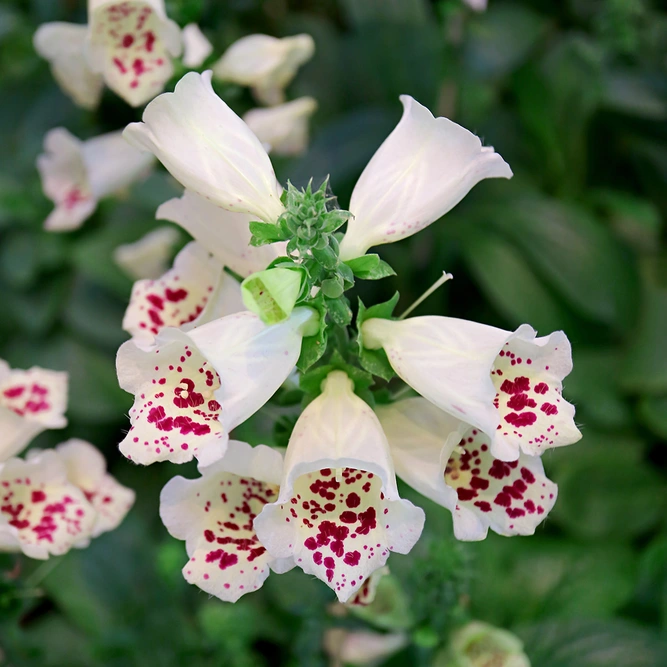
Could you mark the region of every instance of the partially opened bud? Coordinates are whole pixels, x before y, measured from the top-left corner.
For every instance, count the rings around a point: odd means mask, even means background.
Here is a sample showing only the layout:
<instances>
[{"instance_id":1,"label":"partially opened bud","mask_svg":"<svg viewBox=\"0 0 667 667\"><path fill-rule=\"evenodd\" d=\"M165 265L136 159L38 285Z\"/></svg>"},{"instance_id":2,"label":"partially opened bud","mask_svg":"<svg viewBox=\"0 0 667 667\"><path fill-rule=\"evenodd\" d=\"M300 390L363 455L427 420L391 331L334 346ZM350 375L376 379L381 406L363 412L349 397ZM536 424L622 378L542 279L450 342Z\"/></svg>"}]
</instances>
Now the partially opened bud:
<instances>
[{"instance_id":1,"label":"partially opened bud","mask_svg":"<svg viewBox=\"0 0 667 667\"><path fill-rule=\"evenodd\" d=\"M276 324L288 318L292 311L300 294L303 277L302 271L282 268L273 268L253 274L244 280L241 286L243 302L248 309L258 315L267 324Z\"/></svg>"}]
</instances>

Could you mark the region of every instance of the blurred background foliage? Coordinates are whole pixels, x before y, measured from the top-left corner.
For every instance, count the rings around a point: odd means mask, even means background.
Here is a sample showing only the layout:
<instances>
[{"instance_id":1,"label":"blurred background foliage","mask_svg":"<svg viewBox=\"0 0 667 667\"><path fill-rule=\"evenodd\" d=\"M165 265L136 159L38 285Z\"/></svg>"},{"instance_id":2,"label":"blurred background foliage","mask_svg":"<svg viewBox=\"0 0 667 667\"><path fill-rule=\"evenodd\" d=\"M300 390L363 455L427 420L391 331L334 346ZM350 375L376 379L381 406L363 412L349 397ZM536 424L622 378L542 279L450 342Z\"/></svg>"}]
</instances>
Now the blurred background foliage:
<instances>
[{"instance_id":1,"label":"blurred background foliage","mask_svg":"<svg viewBox=\"0 0 667 667\"><path fill-rule=\"evenodd\" d=\"M138 492L137 504L121 528L96 540L91 547L41 565L11 555L0 560L0 645L7 664L19 666L238 665L325 665L321 633L332 626L406 630L412 643L386 665L429 665L455 624L472 617L510 629L523 639L534 667L657 667L667 664L667 523L666 519L667 405L667 13L648 0L489 0L488 12L476 15L456 0L167 0L168 14L182 25L197 21L214 45L216 57L239 36L259 32L279 36L309 32L318 50L290 87L289 96L312 95L320 102L307 155L275 161L279 179L300 185L327 175L344 208L360 171L400 117L399 94L405 93L472 130L503 155L516 173L512 181L484 181L450 214L413 238L379 250L399 276L360 287L365 303L386 299L398 288L405 307L446 269L456 277L416 311L462 317L511 329L527 320L543 334L564 328L573 343L575 369L564 385L585 435L580 444L544 455L547 471L561 489L555 511L534 537L507 539L492 535L483 543L463 544L452 539L450 514L405 488L405 495L425 508L428 518L424 536L410 556L391 556L391 573L372 608L342 617L330 614L334 595L320 582L297 572L270 577L262 590L232 606L210 598L181 579L185 545L169 538L157 515L159 489L173 474L195 475L194 465L134 467L117 454L132 398L117 387L113 360L132 283L111 260L112 249L155 228L154 209L180 188L161 170L118 201L105 201L81 230L60 235L41 230L51 206L42 192L34 163L47 130L63 125L82 139L120 128L141 116L107 91L98 112L81 111L62 94L31 46L32 33L42 21L86 22L84 0L3 0L0 12L0 356L18 368L39 365L71 372L68 429L44 434L34 444L47 447L74 436L88 439L105 452L113 473ZM219 92L239 114L254 105L246 90L224 85ZM241 437L271 443L272 429L261 415L242 428Z\"/></svg>"}]
</instances>

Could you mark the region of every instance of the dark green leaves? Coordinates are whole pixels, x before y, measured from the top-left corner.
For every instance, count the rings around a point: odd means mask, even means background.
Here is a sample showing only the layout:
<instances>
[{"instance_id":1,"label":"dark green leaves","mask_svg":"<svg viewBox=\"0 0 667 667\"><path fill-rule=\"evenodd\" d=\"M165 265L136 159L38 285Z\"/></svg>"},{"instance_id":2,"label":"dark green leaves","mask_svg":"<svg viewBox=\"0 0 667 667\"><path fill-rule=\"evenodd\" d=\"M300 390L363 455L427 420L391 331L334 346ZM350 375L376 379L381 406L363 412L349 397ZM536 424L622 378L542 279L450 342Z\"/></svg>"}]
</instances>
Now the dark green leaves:
<instances>
[{"instance_id":1,"label":"dark green leaves","mask_svg":"<svg viewBox=\"0 0 667 667\"><path fill-rule=\"evenodd\" d=\"M396 274L390 265L385 262L376 254L369 254L346 262L356 277L365 280L376 280L391 276Z\"/></svg>"}]
</instances>

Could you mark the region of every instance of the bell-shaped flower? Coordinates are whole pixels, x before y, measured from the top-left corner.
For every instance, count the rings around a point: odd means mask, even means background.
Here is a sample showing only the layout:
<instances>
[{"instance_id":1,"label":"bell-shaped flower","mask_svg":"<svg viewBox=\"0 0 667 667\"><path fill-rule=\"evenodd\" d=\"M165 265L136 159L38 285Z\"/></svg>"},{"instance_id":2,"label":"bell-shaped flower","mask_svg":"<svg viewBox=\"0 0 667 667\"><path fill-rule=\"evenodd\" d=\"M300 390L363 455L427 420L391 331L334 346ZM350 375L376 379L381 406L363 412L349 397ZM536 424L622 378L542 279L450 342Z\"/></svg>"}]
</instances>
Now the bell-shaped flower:
<instances>
[{"instance_id":1,"label":"bell-shaped flower","mask_svg":"<svg viewBox=\"0 0 667 667\"><path fill-rule=\"evenodd\" d=\"M434 118L430 111L408 95L400 97L404 107L403 115L397 126L376 152L364 170L353 191L349 209L353 216L347 223L347 230L340 246L341 260L351 260L361 256L372 246L398 241L423 229L453 208L477 183L486 178L511 178L512 171L505 161L491 147L483 147L479 138L464 128L445 118Z\"/></svg>"},{"instance_id":2,"label":"bell-shaped flower","mask_svg":"<svg viewBox=\"0 0 667 667\"><path fill-rule=\"evenodd\" d=\"M481 12L486 11L488 2L488 0L464 0L465 4L473 10L477 12Z\"/></svg>"},{"instance_id":3,"label":"bell-shaped flower","mask_svg":"<svg viewBox=\"0 0 667 667\"><path fill-rule=\"evenodd\" d=\"M268 152L276 155L291 156L298 155L304 152L308 146L310 118L317 108L317 103L313 97L304 97L273 107L252 109L243 116L243 120L264 145Z\"/></svg>"},{"instance_id":4,"label":"bell-shaped flower","mask_svg":"<svg viewBox=\"0 0 667 667\"><path fill-rule=\"evenodd\" d=\"M66 372L60 372L34 367L28 370L11 369L5 361L0 359L0 461L16 455L26 447L35 436L47 429L63 428L68 424L64 415L67 406L68 376Z\"/></svg>"},{"instance_id":5,"label":"bell-shaped flower","mask_svg":"<svg viewBox=\"0 0 667 667\"><path fill-rule=\"evenodd\" d=\"M46 450L26 460L12 458L0 465L0 495L2 499L0 506L0 551L21 551L31 558L46 559L51 555L63 555L73 546L86 543L92 533L96 518L96 512L81 490L68 480L66 466L54 450Z\"/></svg>"},{"instance_id":6,"label":"bell-shaped flower","mask_svg":"<svg viewBox=\"0 0 667 667\"><path fill-rule=\"evenodd\" d=\"M286 572L294 566L292 559L277 559L271 556L259 541L252 522L266 504L277 498L283 462L279 452L263 445L253 447L243 442L230 440L224 457L212 465L200 469L201 477L193 480L177 477L170 480L160 494L160 517L172 536L186 542L186 551L189 559L183 569L184 578L208 593L228 602L234 602L242 596L261 587L271 570L280 573Z\"/></svg>"},{"instance_id":7,"label":"bell-shaped flower","mask_svg":"<svg viewBox=\"0 0 667 667\"><path fill-rule=\"evenodd\" d=\"M174 92L160 95L147 106L143 115L143 122L129 124L124 132L125 138L137 148L152 152L176 179L193 192L228 210L248 214L259 220L273 222L283 213L284 207L280 200L282 189L277 181L269 158L260 141L246 125L215 93L211 85L211 71L200 74L191 71L179 81Z\"/></svg>"},{"instance_id":8,"label":"bell-shaped flower","mask_svg":"<svg viewBox=\"0 0 667 667\"><path fill-rule=\"evenodd\" d=\"M397 374L420 394L445 411L479 429L491 438L491 452L497 459L516 460L521 450L530 455L539 455L549 448L572 444L582 437L574 423L574 407L561 397L562 381L572 369L570 343L563 332L556 332L546 337L536 338L534 330L526 324L511 332L456 318L428 316L403 320L369 319L362 324L363 345L371 349L384 348L390 363Z\"/></svg>"},{"instance_id":9,"label":"bell-shaped flower","mask_svg":"<svg viewBox=\"0 0 667 667\"><path fill-rule=\"evenodd\" d=\"M194 327L222 316L245 310L242 300L239 283L224 271L221 263L196 242L190 242L176 257L172 268L156 280L141 280L134 284L130 301L123 320L123 329L132 335L133 341L140 347L147 348L152 344L157 334L165 327L181 328L186 331Z\"/></svg>"},{"instance_id":10,"label":"bell-shaped flower","mask_svg":"<svg viewBox=\"0 0 667 667\"><path fill-rule=\"evenodd\" d=\"M135 492L119 483L113 476L107 473L106 462L101 452L88 442L78 439L71 439L56 447L56 452L66 468L68 480L84 493L85 497L95 510L96 516L90 537L94 538L119 526L134 503Z\"/></svg>"},{"instance_id":11,"label":"bell-shaped flower","mask_svg":"<svg viewBox=\"0 0 667 667\"><path fill-rule=\"evenodd\" d=\"M230 46L220 59L212 66L215 78L251 87L258 102L270 106L281 104L285 101L284 89L293 79L299 67L312 58L315 50L314 40L309 34L302 34L281 39L261 34L253 34L240 39Z\"/></svg>"},{"instance_id":12,"label":"bell-shaped flower","mask_svg":"<svg viewBox=\"0 0 667 667\"><path fill-rule=\"evenodd\" d=\"M171 221L179 225L225 265L241 276L246 277L256 272L263 270L277 257L285 255L286 242L281 242L255 247L249 245L251 236L249 224L256 217L249 214L233 212L223 209L191 191L186 190L182 197L172 199L162 204L158 209L156 215L158 219Z\"/></svg>"},{"instance_id":13,"label":"bell-shaped flower","mask_svg":"<svg viewBox=\"0 0 667 667\"><path fill-rule=\"evenodd\" d=\"M96 137L82 142L63 128L56 128L47 133L44 142L45 153L37 157L37 167L40 173L43 191L55 203L55 208L45 221L45 228L54 231L66 231L78 228L94 211L100 199L123 190L147 174L153 161L152 156L141 153L124 141L121 132L114 132Z\"/></svg>"},{"instance_id":14,"label":"bell-shaped flower","mask_svg":"<svg viewBox=\"0 0 667 667\"><path fill-rule=\"evenodd\" d=\"M168 263L172 255L173 249L179 239L179 232L172 227L163 226L150 232L135 242L121 245L114 249L113 258L116 264L131 278L135 280L152 279L158 278L168 270Z\"/></svg>"},{"instance_id":15,"label":"bell-shaped flower","mask_svg":"<svg viewBox=\"0 0 667 667\"><path fill-rule=\"evenodd\" d=\"M196 23L190 23L184 27L182 31L183 51L182 63L189 68L197 68L202 65L212 52L214 48Z\"/></svg>"},{"instance_id":16,"label":"bell-shaped flower","mask_svg":"<svg viewBox=\"0 0 667 667\"><path fill-rule=\"evenodd\" d=\"M452 512L455 536L462 540L480 540L485 538L489 528L501 535L532 535L554 505L557 494L557 486L546 478L540 457L520 454L518 460L506 462L493 457L490 448L490 439L479 430L451 416L423 398L415 397L386 406L377 406L377 414L388 439L397 475L416 490Z\"/></svg>"},{"instance_id":17,"label":"bell-shaped flower","mask_svg":"<svg viewBox=\"0 0 667 667\"><path fill-rule=\"evenodd\" d=\"M36 52L50 63L52 73L59 86L79 106L88 109L95 109L99 104L104 84L102 76L91 70L85 57L88 26L61 22L43 23L34 34L33 42Z\"/></svg>"},{"instance_id":18,"label":"bell-shaped flower","mask_svg":"<svg viewBox=\"0 0 667 667\"><path fill-rule=\"evenodd\" d=\"M404 554L410 551L420 536L424 520L424 512L399 496L393 467L386 438L376 416L368 405L354 394L352 381L341 371L332 371L323 383L323 393L309 404L297 421L287 449L279 497L274 503L268 504L255 520L255 529L263 546L276 558L293 558L298 566L321 579L333 589L341 602L347 601L359 591L372 573L385 565L391 551Z\"/></svg>"},{"instance_id":19,"label":"bell-shaped flower","mask_svg":"<svg viewBox=\"0 0 667 667\"><path fill-rule=\"evenodd\" d=\"M135 395L134 406L130 409L131 428L119 448L127 458L144 465L166 460L176 463L187 462L195 456L203 466L217 461L224 453L230 432L264 405L290 374L300 354L303 329L313 317L311 309L297 308L288 321L268 327L253 313L241 312L212 321L187 333L169 326L161 330L150 350L142 349L132 341L125 342L119 350L117 360L119 384L125 390Z\"/></svg>"},{"instance_id":20,"label":"bell-shaped flower","mask_svg":"<svg viewBox=\"0 0 667 667\"><path fill-rule=\"evenodd\" d=\"M523 643L517 636L507 631L479 621L472 621L452 634L449 646L433 661L433 667L531 667L530 660L523 650Z\"/></svg>"},{"instance_id":21,"label":"bell-shaped flower","mask_svg":"<svg viewBox=\"0 0 667 667\"><path fill-rule=\"evenodd\" d=\"M402 632L390 633L380 633L368 630L349 630L341 628L330 628L324 632L323 643L325 651L332 660L332 667L340 667L344 665L350 665L362 667L368 667L381 664L386 660L409 644L409 638L407 634Z\"/></svg>"},{"instance_id":22,"label":"bell-shaped flower","mask_svg":"<svg viewBox=\"0 0 667 667\"><path fill-rule=\"evenodd\" d=\"M107 86L132 106L140 106L162 91L173 72L172 58L180 55L182 46L180 27L166 17L164 0L135 0L131 2L114 0L88 0L88 57L90 69L102 75Z\"/></svg>"}]
</instances>

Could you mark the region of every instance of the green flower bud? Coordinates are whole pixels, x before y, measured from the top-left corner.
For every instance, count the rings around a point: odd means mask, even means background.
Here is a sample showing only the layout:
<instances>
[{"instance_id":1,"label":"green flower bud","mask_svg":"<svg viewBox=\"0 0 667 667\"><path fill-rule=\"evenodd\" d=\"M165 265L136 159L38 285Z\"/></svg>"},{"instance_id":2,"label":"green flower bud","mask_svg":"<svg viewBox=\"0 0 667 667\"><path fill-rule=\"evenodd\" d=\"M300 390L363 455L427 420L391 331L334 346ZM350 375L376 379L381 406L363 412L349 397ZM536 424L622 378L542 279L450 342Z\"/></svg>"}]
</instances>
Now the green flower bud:
<instances>
[{"instance_id":1,"label":"green flower bud","mask_svg":"<svg viewBox=\"0 0 667 667\"><path fill-rule=\"evenodd\" d=\"M299 296L304 275L302 271L298 269L273 268L253 274L244 280L241 285L242 297L244 304L250 311L256 313L267 325L276 324L288 318L292 311Z\"/></svg>"}]
</instances>

